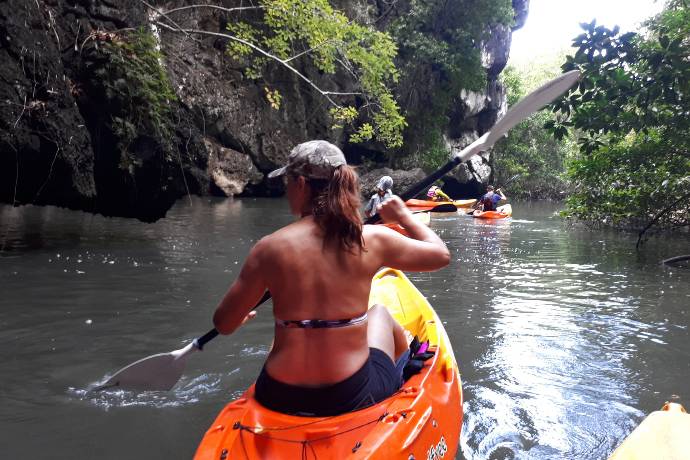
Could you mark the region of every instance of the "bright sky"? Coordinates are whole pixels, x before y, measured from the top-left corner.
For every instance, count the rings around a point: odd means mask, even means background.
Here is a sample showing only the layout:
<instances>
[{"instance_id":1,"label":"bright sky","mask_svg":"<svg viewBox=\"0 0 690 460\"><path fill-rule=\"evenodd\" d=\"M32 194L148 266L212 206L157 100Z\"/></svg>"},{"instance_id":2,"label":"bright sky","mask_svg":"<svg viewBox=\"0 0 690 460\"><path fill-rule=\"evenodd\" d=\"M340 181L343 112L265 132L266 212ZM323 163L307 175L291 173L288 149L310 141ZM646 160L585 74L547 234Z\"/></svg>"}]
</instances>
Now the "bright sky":
<instances>
[{"instance_id":1,"label":"bright sky","mask_svg":"<svg viewBox=\"0 0 690 460\"><path fill-rule=\"evenodd\" d=\"M529 58L552 54L571 45L571 40L582 32L579 23L589 22L596 17L598 24L611 28L615 25L619 25L623 31L637 31L641 22L662 10L663 2L659 0L530 0L528 17L524 26L513 33L510 55L510 63L515 64L531 60Z\"/></svg>"}]
</instances>

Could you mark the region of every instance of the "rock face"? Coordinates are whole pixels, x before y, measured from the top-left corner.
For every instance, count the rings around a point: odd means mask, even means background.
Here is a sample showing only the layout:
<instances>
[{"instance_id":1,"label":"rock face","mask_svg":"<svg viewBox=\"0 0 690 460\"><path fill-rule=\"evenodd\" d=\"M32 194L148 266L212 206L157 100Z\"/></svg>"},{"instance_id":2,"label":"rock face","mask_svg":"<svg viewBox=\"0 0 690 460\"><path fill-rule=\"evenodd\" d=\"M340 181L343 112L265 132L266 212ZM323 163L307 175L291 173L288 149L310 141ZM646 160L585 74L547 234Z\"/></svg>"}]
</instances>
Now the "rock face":
<instances>
[{"instance_id":1,"label":"rock face","mask_svg":"<svg viewBox=\"0 0 690 460\"><path fill-rule=\"evenodd\" d=\"M390 176L393 180L393 192L397 194L402 192L424 178L426 175L423 170L419 168L415 168L411 170L394 170L390 168L379 168L371 171L360 176L362 202L366 203L375 192L375 188L376 184L381 177L385 175Z\"/></svg>"},{"instance_id":2,"label":"rock face","mask_svg":"<svg viewBox=\"0 0 690 460\"><path fill-rule=\"evenodd\" d=\"M498 118L504 115L507 110L506 90L498 80L498 76L505 67L508 60L512 35L512 31L523 26L526 19L530 0L513 0L512 5L515 12L515 23L511 29L501 25L492 26L489 40L482 44L482 64L487 69L488 81L486 92L480 93L465 91L461 94L461 103L451 121L446 140L451 154L456 154L491 128ZM477 197L485 192L485 186L492 178L491 157L488 151L472 158L468 163L460 165L452 174L444 178L443 190L454 198Z\"/></svg>"},{"instance_id":3,"label":"rock face","mask_svg":"<svg viewBox=\"0 0 690 460\"><path fill-rule=\"evenodd\" d=\"M66 69L61 59L60 48L67 45L62 26L56 23L50 11L40 11L34 2L0 2L0 60L0 98L4 103L0 109L0 198L7 203L57 203L77 209L91 207L96 198L96 187L94 177L95 164L91 148L91 137L65 81Z\"/></svg>"},{"instance_id":4,"label":"rock face","mask_svg":"<svg viewBox=\"0 0 690 460\"><path fill-rule=\"evenodd\" d=\"M235 150L223 147L212 139L205 139L205 144L209 154L208 169L211 181L211 192L223 196L232 196L241 194L248 183L257 184L263 179L264 175L257 170L249 155L244 154Z\"/></svg>"},{"instance_id":5,"label":"rock face","mask_svg":"<svg viewBox=\"0 0 690 460\"><path fill-rule=\"evenodd\" d=\"M134 217L150 222L164 216L173 203L185 194L272 195L282 193L282 185L267 181L264 174L284 163L291 147L305 139L322 138L343 146L350 162L359 163L364 154L375 165L385 163L385 155L346 144L344 132L330 130L326 105L292 73L278 66L269 70L264 83L246 79L238 66L225 55L226 40L220 35L193 36L150 27L151 12L140 0L42 0L28 1L0 0L0 100L4 100L0 115L0 201L13 204L50 204L104 214ZM482 44L483 63L490 79L485 93L464 92L447 128L444 141L452 152L462 148L487 130L505 110L505 92L496 78L507 62L511 30L495 26L488 41ZM446 188L461 196L477 192L491 175L487 154L446 178ZM176 11L173 19L188 28L224 33L227 13L209 7ZM365 0L339 0L332 3L357 20L373 21L380 11ZM364 175L363 190L370 190L367 180L386 174L393 176L399 191L423 177L419 169L407 172L376 170ZM339 78L329 78L309 67L298 69L319 84L336 91L348 91ZM518 28L526 15L529 0L513 0ZM270 106L265 91L278 89L284 98L278 111ZM156 1L156 9L166 10L200 1ZM155 37L158 42L150 43L146 37Z\"/></svg>"},{"instance_id":6,"label":"rock face","mask_svg":"<svg viewBox=\"0 0 690 460\"><path fill-rule=\"evenodd\" d=\"M124 75L104 72L114 62L114 54L107 55L106 50L127 51L118 44L119 36L105 32L140 24L145 14L142 3L134 0L122 0L117 2L38 0L29 2L0 1L1 40L0 98L5 102L0 123L0 200L15 204L50 204L112 215L135 217L151 222L163 216L177 199L187 193L205 193L208 189L205 150L189 112L177 103L159 103L170 122L164 138L150 130L135 131L130 119L121 118L138 113L131 108L133 100L125 95L132 89L140 88ZM150 101L137 101L135 106L146 111L139 122L155 128L149 121L154 115Z\"/></svg>"},{"instance_id":7,"label":"rock face","mask_svg":"<svg viewBox=\"0 0 690 460\"><path fill-rule=\"evenodd\" d=\"M161 43L165 56L166 67L180 103L194 115L197 127L218 145L244 155L254 165L243 174L240 169L234 169L233 174L243 186L235 188L234 194L243 194L246 186L255 195L272 195L274 185L264 181L264 174L285 163L287 155L293 146L306 139L317 137L342 144L339 134L329 131L327 107L314 100L303 82L292 73L279 66L269 69L266 84L246 79L224 53L227 40L218 36L202 36L197 40L191 40L183 34L161 30ZM187 28L220 33L226 32L224 16L214 10L193 9L176 18ZM266 98L266 89L279 91L283 97L280 110L273 109ZM320 75L310 75L310 69L299 69L317 82Z\"/></svg>"}]
</instances>

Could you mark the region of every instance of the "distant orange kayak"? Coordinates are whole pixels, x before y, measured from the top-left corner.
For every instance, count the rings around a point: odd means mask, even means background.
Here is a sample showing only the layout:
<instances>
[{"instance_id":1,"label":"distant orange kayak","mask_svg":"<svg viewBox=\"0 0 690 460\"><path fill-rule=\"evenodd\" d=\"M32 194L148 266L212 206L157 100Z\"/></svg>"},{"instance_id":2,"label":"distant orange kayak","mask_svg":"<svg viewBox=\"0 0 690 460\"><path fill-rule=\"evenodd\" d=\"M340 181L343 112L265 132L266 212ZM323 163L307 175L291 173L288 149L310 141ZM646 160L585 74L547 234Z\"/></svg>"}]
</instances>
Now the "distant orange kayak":
<instances>
[{"instance_id":1,"label":"distant orange kayak","mask_svg":"<svg viewBox=\"0 0 690 460\"><path fill-rule=\"evenodd\" d=\"M196 452L195 460L243 459L386 459L452 459L456 455L463 418L462 403L462 391L459 370L447 335L442 322L426 299L401 271L385 268L374 276L368 305L379 304L385 305L400 324L423 341L428 340L435 354L424 363L422 370L405 382L399 392L375 405L353 412L331 417L303 417L283 414L266 409L255 400L253 385L238 399L226 405L206 432Z\"/></svg>"},{"instance_id":2,"label":"distant orange kayak","mask_svg":"<svg viewBox=\"0 0 690 460\"><path fill-rule=\"evenodd\" d=\"M422 223L428 226L430 223L430 217L431 217L429 212L417 212L412 215ZM403 227L396 223L384 223L386 224L381 224L398 232L406 236L409 236L407 232Z\"/></svg>"},{"instance_id":3,"label":"distant orange kayak","mask_svg":"<svg viewBox=\"0 0 690 460\"><path fill-rule=\"evenodd\" d=\"M483 211L477 210L472 214L474 218L493 219L498 219L510 217L512 216L512 206L509 204L498 207L496 211Z\"/></svg>"},{"instance_id":4,"label":"distant orange kayak","mask_svg":"<svg viewBox=\"0 0 690 460\"><path fill-rule=\"evenodd\" d=\"M458 208L466 208L470 207L476 203L476 199L457 200L451 201L434 201L430 200L410 199L405 202L406 206L410 208L416 208L420 207L425 208L432 208L439 205L448 204L456 206Z\"/></svg>"}]
</instances>

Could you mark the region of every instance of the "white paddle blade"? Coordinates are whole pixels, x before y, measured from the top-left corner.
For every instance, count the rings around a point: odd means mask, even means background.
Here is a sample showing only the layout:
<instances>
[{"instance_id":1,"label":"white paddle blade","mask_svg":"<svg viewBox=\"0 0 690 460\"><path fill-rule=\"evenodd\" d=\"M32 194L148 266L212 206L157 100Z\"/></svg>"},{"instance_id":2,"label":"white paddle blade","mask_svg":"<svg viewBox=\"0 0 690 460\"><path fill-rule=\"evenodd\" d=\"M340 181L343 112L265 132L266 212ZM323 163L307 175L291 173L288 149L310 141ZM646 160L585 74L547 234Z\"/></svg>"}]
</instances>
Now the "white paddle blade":
<instances>
[{"instance_id":1,"label":"white paddle blade","mask_svg":"<svg viewBox=\"0 0 690 460\"><path fill-rule=\"evenodd\" d=\"M184 371L188 354L196 350L192 342L184 348L172 352L153 355L134 362L118 371L106 381L96 386L93 391L115 388L128 390L151 391L168 391L178 382Z\"/></svg>"},{"instance_id":2,"label":"white paddle blade","mask_svg":"<svg viewBox=\"0 0 690 460\"><path fill-rule=\"evenodd\" d=\"M458 156L462 162L466 161L472 156L483 151L490 149L496 141L513 127L525 119L551 102L570 88L580 78L580 72L577 70L572 70L548 82L525 97L515 105L509 109L507 113L486 133L481 137L461 151Z\"/></svg>"}]
</instances>

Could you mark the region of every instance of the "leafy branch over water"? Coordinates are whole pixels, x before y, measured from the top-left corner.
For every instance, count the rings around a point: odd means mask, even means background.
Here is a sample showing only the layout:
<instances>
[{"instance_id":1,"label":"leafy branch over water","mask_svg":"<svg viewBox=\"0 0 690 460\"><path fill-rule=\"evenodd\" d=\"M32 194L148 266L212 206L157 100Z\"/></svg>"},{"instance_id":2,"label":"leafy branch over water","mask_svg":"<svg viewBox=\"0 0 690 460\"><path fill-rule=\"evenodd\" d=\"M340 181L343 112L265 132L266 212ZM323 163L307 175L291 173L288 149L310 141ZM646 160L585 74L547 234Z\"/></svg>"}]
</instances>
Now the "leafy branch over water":
<instances>
[{"instance_id":1,"label":"leafy branch over water","mask_svg":"<svg viewBox=\"0 0 690 460\"><path fill-rule=\"evenodd\" d=\"M297 76L328 101L334 128L351 125L354 130L349 139L354 142L363 142L373 139L381 142L389 148L401 147L403 141L402 134L406 124L391 90L398 78L398 72L394 64L397 48L391 36L370 26L351 21L341 12L333 8L327 0L260 0L251 8L218 8L235 15L227 22L227 33L185 28L178 25L170 16L176 9L166 12L153 9L157 13L156 24L166 29L188 34L214 35L228 39L227 53L243 65L244 74L249 78L261 80L272 64L279 64ZM298 67L300 61L305 61L324 75L335 75L353 90L338 91L323 89L317 82ZM266 93L272 107L279 110L281 97L277 90L267 88ZM200 9L208 5L197 5Z\"/></svg>"},{"instance_id":2,"label":"leafy branch over water","mask_svg":"<svg viewBox=\"0 0 690 460\"><path fill-rule=\"evenodd\" d=\"M577 189L568 200L566 215L589 221L620 227L643 229L653 220L655 228L676 228L690 225L690 207L687 200L678 200L690 192L690 43L690 6L685 0L671 0L659 15L647 21L647 34L621 33L618 27L609 29L594 22L582 25L584 33L574 39L575 55L567 57L563 70L580 69L583 77L578 86L554 105L554 109L562 116L562 121L553 121L547 124L558 140L570 132L577 133L580 155L568 171Z\"/></svg>"}]
</instances>

